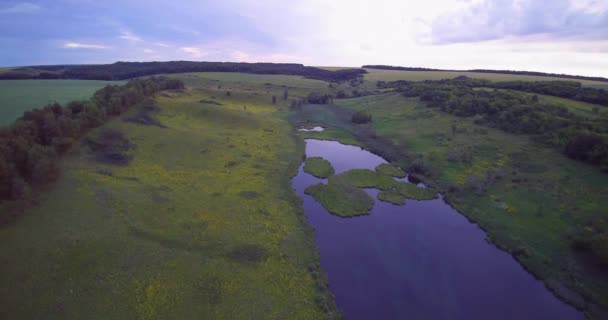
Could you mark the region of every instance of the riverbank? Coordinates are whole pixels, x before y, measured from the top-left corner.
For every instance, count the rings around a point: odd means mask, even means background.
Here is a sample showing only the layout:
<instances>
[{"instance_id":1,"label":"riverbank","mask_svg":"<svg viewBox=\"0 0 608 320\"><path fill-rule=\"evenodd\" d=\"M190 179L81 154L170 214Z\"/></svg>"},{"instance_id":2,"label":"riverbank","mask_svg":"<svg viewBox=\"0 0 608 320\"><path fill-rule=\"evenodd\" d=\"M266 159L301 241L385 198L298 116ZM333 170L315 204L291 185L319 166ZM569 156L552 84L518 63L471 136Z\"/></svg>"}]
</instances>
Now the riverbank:
<instances>
[{"instance_id":1,"label":"riverbank","mask_svg":"<svg viewBox=\"0 0 608 320\"><path fill-rule=\"evenodd\" d=\"M346 135L356 138L368 149L405 168L413 169L425 182L445 194L445 198L452 206L486 230L488 239L511 254L536 276L540 278L563 299L600 319L603 311L598 305L608 305L608 278L604 272L572 249L570 240L583 228L591 233L605 225L606 220L602 213L608 200L601 195L608 193L608 178L589 166L566 158L556 151L539 145L524 135L512 135L475 124L469 119L456 118L425 107L415 99L407 99L397 94L382 94L358 98L335 100L335 106L326 106L323 117L307 117L314 112L308 109L291 117L295 124L311 122L328 128L320 138L331 139L329 132L338 131L337 141ZM368 110L374 118L371 125L356 126L350 123L348 114L359 110ZM314 138L316 133L306 132L306 138ZM492 181L487 185L486 178L491 173ZM309 106L315 110L321 106Z\"/></svg>"}]
</instances>

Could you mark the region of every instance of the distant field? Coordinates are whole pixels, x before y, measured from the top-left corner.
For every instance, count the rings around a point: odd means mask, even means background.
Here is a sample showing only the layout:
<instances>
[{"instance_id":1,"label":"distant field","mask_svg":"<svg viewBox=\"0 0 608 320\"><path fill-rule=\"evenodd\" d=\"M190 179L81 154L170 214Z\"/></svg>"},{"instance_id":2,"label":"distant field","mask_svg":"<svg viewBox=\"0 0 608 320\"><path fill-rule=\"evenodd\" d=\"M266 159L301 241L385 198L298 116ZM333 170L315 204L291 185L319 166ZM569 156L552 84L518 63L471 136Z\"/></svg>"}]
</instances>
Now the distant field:
<instances>
[{"instance_id":1,"label":"distant field","mask_svg":"<svg viewBox=\"0 0 608 320\"><path fill-rule=\"evenodd\" d=\"M581 116L592 118L604 117L608 116L608 111L606 107L600 105L594 104L578 101L547 95L536 94L513 90L503 90L506 91L512 91L531 96L535 95L539 97L541 102L554 105L566 107L572 112ZM493 90L495 89L481 88L477 88L477 90ZM597 115L593 110L597 108L598 112Z\"/></svg>"},{"instance_id":2,"label":"distant field","mask_svg":"<svg viewBox=\"0 0 608 320\"><path fill-rule=\"evenodd\" d=\"M103 81L75 80L2 80L0 83L0 127L9 124L22 115L24 111L41 107L50 102L56 101L62 104L75 100L85 100L90 98L95 91L109 84L121 84L125 81L117 81L113 82Z\"/></svg>"},{"instance_id":3,"label":"distant field","mask_svg":"<svg viewBox=\"0 0 608 320\"><path fill-rule=\"evenodd\" d=\"M568 80L580 82L586 86L591 86L601 88L608 88L608 83L586 80L580 80L549 77L535 76L504 74L465 72L454 72L432 71L405 71L391 70L365 69L369 72L365 76L365 80L372 81L385 81L408 80L412 81L435 80L448 79L463 75L473 78L486 79L492 81L511 81L515 80L532 81L544 81L557 80L568 81Z\"/></svg>"},{"instance_id":4,"label":"distant field","mask_svg":"<svg viewBox=\"0 0 608 320\"><path fill-rule=\"evenodd\" d=\"M184 74L184 79L188 84L189 80L188 77L199 77L222 82L225 83L237 83L242 84L243 89L248 89L253 90L253 86L263 84L275 86L295 87L302 88L318 89L327 88L327 82L319 80L305 78L300 76L282 75L265 75L241 73L215 72L204 72L200 73L188 73Z\"/></svg>"}]
</instances>

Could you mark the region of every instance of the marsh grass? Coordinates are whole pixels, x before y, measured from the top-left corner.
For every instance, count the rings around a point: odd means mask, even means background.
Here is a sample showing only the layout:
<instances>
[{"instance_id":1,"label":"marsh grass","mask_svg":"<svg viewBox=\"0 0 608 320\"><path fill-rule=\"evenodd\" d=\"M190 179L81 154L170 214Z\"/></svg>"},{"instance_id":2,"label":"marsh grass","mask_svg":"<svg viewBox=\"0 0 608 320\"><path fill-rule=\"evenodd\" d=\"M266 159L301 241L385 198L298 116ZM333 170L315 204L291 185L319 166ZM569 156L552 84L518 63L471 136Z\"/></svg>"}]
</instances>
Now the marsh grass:
<instances>
[{"instance_id":1,"label":"marsh grass","mask_svg":"<svg viewBox=\"0 0 608 320\"><path fill-rule=\"evenodd\" d=\"M393 190L385 190L387 191L382 191L378 193L377 198L382 201L390 203L396 205L404 205L406 202L406 198L401 194L400 193Z\"/></svg>"},{"instance_id":2,"label":"marsh grass","mask_svg":"<svg viewBox=\"0 0 608 320\"><path fill-rule=\"evenodd\" d=\"M393 165L387 163L383 163L383 164L378 165L375 169L376 172L381 174L390 176L398 178L402 178L406 177L407 174L400 168Z\"/></svg>"},{"instance_id":3,"label":"marsh grass","mask_svg":"<svg viewBox=\"0 0 608 320\"><path fill-rule=\"evenodd\" d=\"M387 175L381 174L373 170L365 169L353 169L342 173L337 176L344 181L353 186L360 188L376 188L382 190L388 190L394 187L398 183L391 177Z\"/></svg>"},{"instance_id":4,"label":"marsh grass","mask_svg":"<svg viewBox=\"0 0 608 320\"><path fill-rule=\"evenodd\" d=\"M306 159L305 164L303 168L304 172L306 172L318 178L324 179L330 177L335 173L334 169L329 161L320 157L312 157Z\"/></svg>"},{"instance_id":5,"label":"marsh grass","mask_svg":"<svg viewBox=\"0 0 608 320\"><path fill-rule=\"evenodd\" d=\"M329 180L327 184L320 183L309 187L305 189L305 193L312 196L318 202L328 211L333 214L343 217L351 217L368 214L373 207L375 202L373 198L366 193L365 191L353 186L346 181L337 176L332 176Z\"/></svg>"}]
</instances>

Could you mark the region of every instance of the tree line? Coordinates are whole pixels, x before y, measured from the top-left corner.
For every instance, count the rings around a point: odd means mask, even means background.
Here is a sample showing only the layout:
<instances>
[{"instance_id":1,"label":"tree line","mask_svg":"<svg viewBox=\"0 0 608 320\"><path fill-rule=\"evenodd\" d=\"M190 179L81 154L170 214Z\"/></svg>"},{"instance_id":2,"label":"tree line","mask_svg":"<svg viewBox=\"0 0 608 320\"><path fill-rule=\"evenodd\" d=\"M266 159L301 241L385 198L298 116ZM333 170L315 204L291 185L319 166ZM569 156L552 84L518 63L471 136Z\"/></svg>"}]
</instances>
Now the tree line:
<instances>
[{"instance_id":1,"label":"tree line","mask_svg":"<svg viewBox=\"0 0 608 320\"><path fill-rule=\"evenodd\" d=\"M522 91L532 93L555 96L588 103L596 104L604 106L608 106L608 91L603 89L584 87L578 82L572 81L506 81L494 82L483 79L475 79L464 76L460 76L453 79L447 79L435 81L425 81L427 82L443 84L456 84L462 86L467 86L473 88L490 88L512 90ZM406 86L414 82L405 80L399 80L390 82L378 81L377 86L382 89L391 88L396 88Z\"/></svg>"},{"instance_id":2,"label":"tree line","mask_svg":"<svg viewBox=\"0 0 608 320\"><path fill-rule=\"evenodd\" d=\"M121 114L130 107L142 102L148 97L152 96L157 92L170 89L183 89L184 85L181 81L164 77L152 77L150 78L133 80L122 86L110 85L98 90L89 101L75 101L63 106L57 103L52 103L42 108L26 112L10 126L0 128L0 201L21 199L27 196L31 190L49 183L56 179L58 175L58 157L70 149L73 143L85 134L88 130L100 126L111 117Z\"/></svg>"},{"instance_id":3,"label":"tree line","mask_svg":"<svg viewBox=\"0 0 608 320\"><path fill-rule=\"evenodd\" d=\"M437 69L413 67L404 67L384 65L365 65L361 68L370 69L390 70L409 71L426 71L449 72L469 72L482 73L505 74L520 75L533 76L548 77L570 79L595 81L604 82L608 82L608 78L600 77L592 77L575 75L561 74L527 71L498 70L484 69L457 70L443 69Z\"/></svg>"},{"instance_id":4,"label":"tree line","mask_svg":"<svg viewBox=\"0 0 608 320\"><path fill-rule=\"evenodd\" d=\"M478 90L474 84L485 81L463 77L450 80L413 82L400 86L397 90L407 97L417 97L429 107L461 117L474 117L477 124L498 128L511 133L535 135L536 140L560 149L565 155L573 159L586 162L599 167L604 171L608 173L608 127L605 119L583 117L571 112L566 107L541 102L538 96L511 91L488 89Z\"/></svg>"},{"instance_id":5,"label":"tree line","mask_svg":"<svg viewBox=\"0 0 608 320\"><path fill-rule=\"evenodd\" d=\"M66 65L44 66L34 66L19 68L0 74L0 79L71 79L94 80L121 80L150 75L195 72L237 72L259 74L296 75L314 79L335 82L351 81L357 79L367 72L363 69L357 68L332 71L298 64L278 63L250 63L214 62L173 61L167 62L118 62L111 64L89 65Z\"/></svg>"}]
</instances>

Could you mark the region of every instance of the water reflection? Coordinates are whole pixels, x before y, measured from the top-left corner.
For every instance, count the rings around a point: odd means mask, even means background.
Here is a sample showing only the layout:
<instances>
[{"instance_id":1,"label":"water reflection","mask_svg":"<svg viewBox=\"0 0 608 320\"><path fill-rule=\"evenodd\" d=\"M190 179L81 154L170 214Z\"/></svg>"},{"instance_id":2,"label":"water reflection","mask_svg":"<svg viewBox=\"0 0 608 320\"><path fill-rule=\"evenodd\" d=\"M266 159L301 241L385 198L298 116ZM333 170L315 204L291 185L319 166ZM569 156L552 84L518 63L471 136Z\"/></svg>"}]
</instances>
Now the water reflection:
<instances>
[{"instance_id":1,"label":"water reflection","mask_svg":"<svg viewBox=\"0 0 608 320\"><path fill-rule=\"evenodd\" d=\"M313 132L320 132L325 130L324 128L319 126L315 126L315 127L309 129L307 128L302 128L298 129L298 131Z\"/></svg>"}]
</instances>

